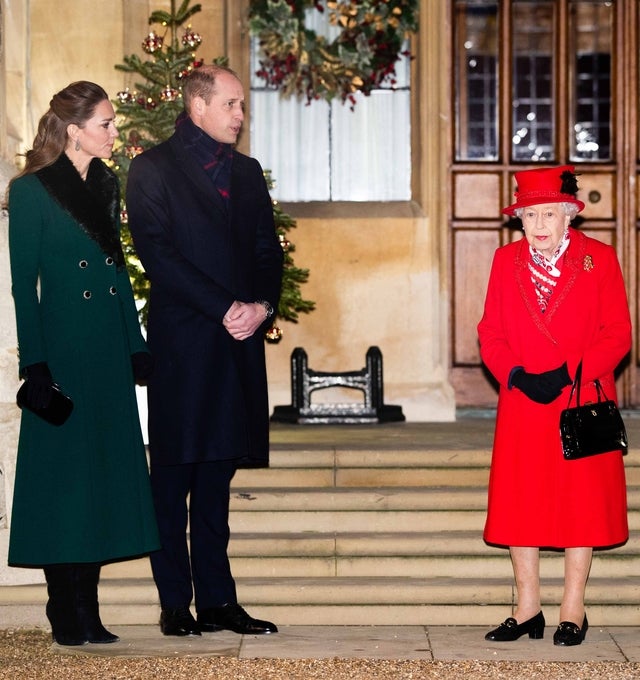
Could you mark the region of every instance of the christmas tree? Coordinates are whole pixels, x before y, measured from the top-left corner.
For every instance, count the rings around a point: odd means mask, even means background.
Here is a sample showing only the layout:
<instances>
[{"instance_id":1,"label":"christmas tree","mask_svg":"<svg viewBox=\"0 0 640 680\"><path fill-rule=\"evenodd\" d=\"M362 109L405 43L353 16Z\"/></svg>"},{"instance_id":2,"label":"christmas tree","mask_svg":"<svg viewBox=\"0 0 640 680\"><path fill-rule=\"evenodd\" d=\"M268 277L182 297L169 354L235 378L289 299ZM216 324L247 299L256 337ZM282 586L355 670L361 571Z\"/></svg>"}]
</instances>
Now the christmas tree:
<instances>
[{"instance_id":1,"label":"christmas tree","mask_svg":"<svg viewBox=\"0 0 640 680\"><path fill-rule=\"evenodd\" d=\"M130 162L137 155L173 135L176 119L183 109L181 82L191 71L202 65L203 61L196 58L196 51L203 39L187 22L202 9L200 4L190 5L192 0L184 0L176 10L176 0L171 0L170 11L155 10L149 17L149 25L161 27L150 32L142 42L142 48L149 58L143 59L136 55L125 56L115 68L141 78L132 89L128 88L118 93L114 103L120 132L120 140L112 158L113 166L124 188ZM308 313L314 309L314 302L302 298L300 286L308 280L309 271L295 266L292 255L295 247L287 238L288 232L296 226L295 219L283 212L277 201L273 201L273 211L277 234L284 252L283 282L280 301L272 326L266 334L266 341L277 342L283 333L275 324L276 318L297 323L299 313ZM126 209L123 205L122 218L122 241L134 292L139 304L141 320L146 325L149 291L149 282L138 258L127 225ZM274 184L269 171L265 171L265 179L270 190ZM213 63L228 65L225 57L219 57ZM181 36L178 31L184 26Z\"/></svg>"},{"instance_id":2,"label":"christmas tree","mask_svg":"<svg viewBox=\"0 0 640 680\"><path fill-rule=\"evenodd\" d=\"M274 219L277 234L284 253L283 275L280 300L277 313L281 319L297 323L299 312L308 313L314 309L316 303L304 299L301 294L300 284L306 283L309 276L309 270L296 267L292 255L295 249L294 244L287 239L287 232L296 226L295 220L283 211L278 201L272 200ZM270 342L278 342L282 336L282 331L273 323L271 328L266 332L266 339ZM268 188L273 189L274 181L269 170L264 171Z\"/></svg>"}]
</instances>

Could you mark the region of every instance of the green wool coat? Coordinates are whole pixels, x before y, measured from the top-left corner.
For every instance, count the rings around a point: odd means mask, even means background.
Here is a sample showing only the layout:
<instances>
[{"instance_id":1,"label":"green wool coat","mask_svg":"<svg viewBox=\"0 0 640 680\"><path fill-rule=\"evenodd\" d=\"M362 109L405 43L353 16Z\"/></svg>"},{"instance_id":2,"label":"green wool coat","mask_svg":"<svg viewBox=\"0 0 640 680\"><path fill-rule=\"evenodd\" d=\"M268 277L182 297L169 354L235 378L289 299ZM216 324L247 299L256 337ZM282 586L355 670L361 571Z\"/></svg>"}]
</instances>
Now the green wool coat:
<instances>
[{"instance_id":1,"label":"green wool coat","mask_svg":"<svg viewBox=\"0 0 640 680\"><path fill-rule=\"evenodd\" d=\"M118 241L118 190L116 177L100 160L93 159L85 185L64 153L45 175L31 174L17 179L11 185L9 199L9 239L13 294L16 313L20 370L37 362L47 362L54 379L73 400L75 409L63 426L53 426L24 409L22 413L10 534L9 565L30 566L58 563L113 561L146 553L159 547L143 441L140 429L130 355L145 350L129 280Z\"/></svg>"}]
</instances>

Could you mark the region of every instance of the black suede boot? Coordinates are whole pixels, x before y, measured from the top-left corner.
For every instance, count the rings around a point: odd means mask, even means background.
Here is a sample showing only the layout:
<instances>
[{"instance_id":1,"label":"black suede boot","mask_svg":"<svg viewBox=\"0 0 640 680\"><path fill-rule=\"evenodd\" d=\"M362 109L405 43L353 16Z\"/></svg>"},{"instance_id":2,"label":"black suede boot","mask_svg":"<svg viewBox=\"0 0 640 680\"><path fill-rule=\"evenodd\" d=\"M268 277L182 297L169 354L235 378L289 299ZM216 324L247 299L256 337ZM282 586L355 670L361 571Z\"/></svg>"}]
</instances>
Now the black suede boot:
<instances>
[{"instance_id":1,"label":"black suede boot","mask_svg":"<svg viewBox=\"0 0 640 680\"><path fill-rule=\"evenodd\" d=\"M112 643L118 641L119 637L109 632L103 625L99 616L98 585L101 565L92 563L75 565L76 588L78 620L82 634L88 642L98 644Z\"/></svg>"},{"instance_id":2,"label":"black suede boot","mask_svg":"<svg viewBox=\"0 0 640 680\"><path fill-rule=\"evenodd\" d=\"M66 564L45 565L44 570L49 598L46 607L47 617L52 627L52 637L55 642L65 646L76 646L86 644L87 639L82 632L77 615L74 565Z\"/></svg>"}]
</instances>

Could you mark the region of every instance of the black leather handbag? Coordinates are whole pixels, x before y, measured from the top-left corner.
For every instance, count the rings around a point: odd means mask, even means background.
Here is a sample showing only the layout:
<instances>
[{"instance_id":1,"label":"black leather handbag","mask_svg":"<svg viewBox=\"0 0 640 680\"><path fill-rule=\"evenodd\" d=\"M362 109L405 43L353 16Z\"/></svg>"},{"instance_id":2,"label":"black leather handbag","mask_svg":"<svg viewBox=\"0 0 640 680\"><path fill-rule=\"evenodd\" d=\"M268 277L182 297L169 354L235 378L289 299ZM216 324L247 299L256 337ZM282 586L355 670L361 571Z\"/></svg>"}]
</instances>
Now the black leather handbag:
<instances>
[{"instance_id":1,"label":"black leather handbag","mask_svg":"<svg viewBox=\"0 0 640 680\"><path fill-rule=\"evenodd\" d=\"M25 408L43 419L49 423L57 426L61 425L67 420L73 409L73 401L61 391L58 385L53 384L52 397L48 406L43 408L37 407L28 401L27 381L25 380L17 392L17 405L21 408Z\"/></svg>"},{"instance_id":2,"label":"black leather handbag","mask_svg":"<svg viewBox=\"0 0 640 680\"><path fill-rule=\"evenodd\" d=\"M615 403L607 398L599 381L595 381L598 398L597 402L580 404L580 386L582 370L582 361L578 366L570 394L567 408L562 411L560 421L560 430L564 459L573 460L608 452L620 450L625 455L628 449L628 443L626 431L621 415ZM574 392L576 393L576 407L570 407Z\"/></svg>"}]
</instances>

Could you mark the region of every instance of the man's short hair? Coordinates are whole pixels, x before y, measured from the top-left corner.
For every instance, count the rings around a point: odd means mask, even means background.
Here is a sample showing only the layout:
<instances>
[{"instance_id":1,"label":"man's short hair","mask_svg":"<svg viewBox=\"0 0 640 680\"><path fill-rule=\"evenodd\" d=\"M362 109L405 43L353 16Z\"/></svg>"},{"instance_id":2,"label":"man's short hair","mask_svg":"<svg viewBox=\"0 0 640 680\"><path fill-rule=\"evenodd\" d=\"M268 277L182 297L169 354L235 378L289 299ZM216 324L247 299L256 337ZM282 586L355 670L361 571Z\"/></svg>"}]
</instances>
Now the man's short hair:
<instances>
[{"instance_id":1,"label":"man's short hair","mask_svg":"<svg viewBox=\"0 0 640 680\"><path fill-rule=\"evenodd\" d=\"M195 97L201 97L208 105L216 89L216 79L219 74L224 73L228 73L240 81L238 75L231 69L225 66L215 65L204 65L194 69L184 80L182 89L184 106L187 113L189 114L191 109L191 103Z\"/></svg>"}]
</instances>

